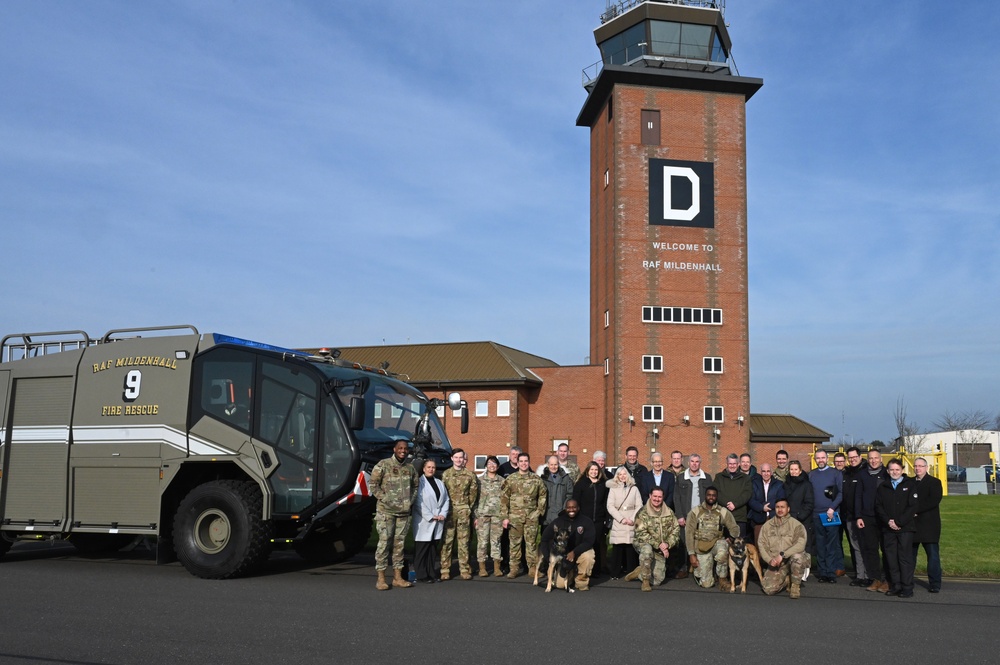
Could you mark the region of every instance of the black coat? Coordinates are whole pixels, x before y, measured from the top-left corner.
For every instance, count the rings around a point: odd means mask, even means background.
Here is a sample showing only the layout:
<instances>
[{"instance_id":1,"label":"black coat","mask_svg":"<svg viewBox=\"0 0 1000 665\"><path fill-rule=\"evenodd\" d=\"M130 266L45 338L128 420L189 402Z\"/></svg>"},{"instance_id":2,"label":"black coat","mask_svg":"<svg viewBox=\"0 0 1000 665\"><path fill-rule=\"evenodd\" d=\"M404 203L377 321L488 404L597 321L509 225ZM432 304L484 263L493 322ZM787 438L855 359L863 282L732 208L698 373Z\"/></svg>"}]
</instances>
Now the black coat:
<instances>
[{"instance_id":1,"label":"black coat","mask_svg":"<svg viewBox=\"0 0 1000 665\"><path fill-rule=\"evenodd\" d=\"M608 517L607 504L608 489L604 477L599 478L597 483L592 483L588 477L581 477L574 486L573 499L578 502L581 514L591 519L600 532L604 531L604 523Z\"/></svg>"},{"instance_id":2,"label":"black coat","mask_svg":"<svg viewBox=\"0 0 1000 665\"><path fill-rule=\"evenodd\" d=\"M539 548L541 552L550 552L554 534L555 528L565 528L570 530L569 549L573 551L575 559L588 550L593 549L596 539L596 531L594 523L586 516L579 514L573 520L563 510L543 531L540 541Z\"/></svg>"},{"instance_id":3,"label":"black coat","mask_svg":"<svg viewBox=\"0 0 1000 665\"><path fill-rule=\"evenodd\" d=\"M855 503L857 495L862 491L860 473L867 473L867 462L862 460L859 466L855 467L848 466L843 472L843 487L842 491L843 497L840 510L842 520L846 522L856 520L857 516L855 513Z\"/></svg>"},{"instance_id":4,"label":"black coat","mask_svg":"<svg viewBox=\"0 0 1000 665\"><path fill-rule=\"evenodd\" d=\"M890 519L894 521L901 531L908 532L916 532L915 516L917 504L917 499L914 479L903 475L897 487L893 488L891 479L885 481L878 486L875 503L875 512L881 525L887 530Z\"/></svg>"},{"instance_id":5,"label":"black coat","mask_svg":"<svg viewBox=\"0 0 1000 665\"><path fill-rule=\"evenodd\" d=\"M913 482L917 496L916 511L916 528L915 543L936 543L940 542L941 522L939 506L943 496L942 481L928 474L922 479L913 478Z\"/></svg>"},{"instance_id":6,"label":"black coat","mask_svg":"<svg viewBox=\"0 0 1000 665\"><path fill-rule=\"evenodd\" d=\"M814 499L813 486L809 483L807 473L802 473L797 477L787 476L784 485L785 495L789 505L790 515L810 529L813 520L814 506Z\"/></svg>"},{"instance_id":7,"label":"black coat","mask_svg":"<svg viewBox=\"0 0 1000 665\"><path fill-rule=\"evenodd\" d=\"M889 477L885 465L882 465L876 474L871 474L871 468L867 466L858 475L860 486L855 498L853 514L853 518L871 518L876 517L876 510L875 506L878 494L878 489Z\"/></svg>"}]
</instances>

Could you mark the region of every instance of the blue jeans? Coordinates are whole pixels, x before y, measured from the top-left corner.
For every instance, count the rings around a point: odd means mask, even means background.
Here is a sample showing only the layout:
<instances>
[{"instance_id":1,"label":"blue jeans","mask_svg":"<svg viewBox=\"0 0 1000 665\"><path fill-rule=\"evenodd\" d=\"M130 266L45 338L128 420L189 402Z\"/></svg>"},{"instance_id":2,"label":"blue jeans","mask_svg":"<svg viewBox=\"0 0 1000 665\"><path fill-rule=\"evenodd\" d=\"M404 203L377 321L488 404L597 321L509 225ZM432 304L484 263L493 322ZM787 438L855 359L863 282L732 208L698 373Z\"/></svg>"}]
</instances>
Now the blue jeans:
<instances>
[{"instance_id":1,"label":"blue jeans","mask_svg":"<svg viewBox=\"0 0 1000 665\"><path fill-rule=\"evenodd\" d=\"M828 577L832 578L836 576L837 565L838 561L843 562L843 556L839 526L824 526L826 515L826 511L816 514L813 521L817 561L817 575L821 577ZM839 556L837 550L841 549Z\"/></svg>"},{"instance_id":2,"label":"blue jeans","mask_svg":"<svg viewBox=\"0 0 1000 665\"><path fill-rule=\"evenodd\" d=\"M930 589L940 589L942 580L942 572L939 553L939 543L913 543L913 557L915 561L919 549L922 544L927 558L927 569Z\"/></svg>"}]
</instances>

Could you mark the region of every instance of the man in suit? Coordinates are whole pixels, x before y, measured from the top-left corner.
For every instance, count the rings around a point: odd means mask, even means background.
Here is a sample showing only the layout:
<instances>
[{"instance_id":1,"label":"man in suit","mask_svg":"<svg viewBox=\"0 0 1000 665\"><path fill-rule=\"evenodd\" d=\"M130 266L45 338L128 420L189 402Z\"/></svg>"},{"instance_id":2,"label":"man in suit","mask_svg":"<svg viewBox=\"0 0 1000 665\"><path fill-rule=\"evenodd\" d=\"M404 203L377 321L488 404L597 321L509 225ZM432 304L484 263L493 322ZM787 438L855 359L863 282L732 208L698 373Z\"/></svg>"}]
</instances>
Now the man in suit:
<instances>
[{"instance_id":1,"label":"man in suit","mask_svg":"<svg viewBox=\"0 0 1000 665\"><path fill-rule=\"evenodd\" d=\"M913 547L914 560L921 544L923 546L927 559L927 567L929 582L929 592L938 593L941 587L942 573L939 552L939 546L941 523L939 507L943 496L943 489L941 481L928 473L928 461L923 458L917 458L914 463L917 503L915 516L916 530Z\"/></svg>"}]
</instances>

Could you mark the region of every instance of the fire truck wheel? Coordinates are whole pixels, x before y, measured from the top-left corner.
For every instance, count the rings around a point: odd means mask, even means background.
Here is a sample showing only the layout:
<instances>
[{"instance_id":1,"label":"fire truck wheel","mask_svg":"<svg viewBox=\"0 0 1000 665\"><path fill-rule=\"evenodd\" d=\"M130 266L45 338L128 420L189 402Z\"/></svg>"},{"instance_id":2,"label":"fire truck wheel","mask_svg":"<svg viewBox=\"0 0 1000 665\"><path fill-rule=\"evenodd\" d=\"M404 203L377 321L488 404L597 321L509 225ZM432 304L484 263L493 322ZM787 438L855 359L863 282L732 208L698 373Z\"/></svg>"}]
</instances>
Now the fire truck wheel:
<instances>
[{"instance_id":1,"label":"fire truck wheel","mask_svg":"<svg viewBox=\"0 0 1000 665\"><path fill-rule=\"evenodd\" d=\"M295 551L308 562L315 565L333 565L350 559L364 548L368 542L372 531L372 520L370 516L360 519L344 523L338 527L332 527L327 531L312 534L302 541L294 546Z\"/></svg>"},{"instance_id":2,"label":"fire truck wheel","mask_svg":"<svg viewBox=\"0 0 1000 665\"><path fill-rule=\"evenodd\" d=\"M221 480L206 483L193 488L181 502L174 521L174 543L178 558L189 572L199 577L210 579L224 579L250 574L263 565L270 553L271 523L262 519L262 495L258 486L251 481Z\"/></svg>"},{"instance_id":3,"label":"fire truck wheel","mask_svg":"<svg viewBox=\"0 0 1000 665\"><path fill-rule=\"evenodd\" d=\"M2 558L10 549L13 544L13 540L9 538L6 532L0 532L0 558Z\"/></svg>"}]
</instances>

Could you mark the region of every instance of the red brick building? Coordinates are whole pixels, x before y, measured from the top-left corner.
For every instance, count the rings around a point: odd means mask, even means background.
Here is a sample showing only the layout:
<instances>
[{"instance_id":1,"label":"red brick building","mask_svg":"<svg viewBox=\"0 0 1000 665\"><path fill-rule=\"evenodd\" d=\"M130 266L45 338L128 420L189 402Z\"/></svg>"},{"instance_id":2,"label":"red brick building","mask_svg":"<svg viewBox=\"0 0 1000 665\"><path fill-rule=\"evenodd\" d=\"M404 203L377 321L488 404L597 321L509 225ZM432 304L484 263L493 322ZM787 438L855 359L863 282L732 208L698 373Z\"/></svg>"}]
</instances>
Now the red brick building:
<instances>
[{"instance_id":1,"label":"red brick building","mask_svg":"<svg viewBox=\"0 0 1000 665\"><path fill-rule=\"evenodd\" d=\"M514 444L529 451L535 463L565 440L578 460L589 460L596 448L607 451L610 465L623 459L626 447L635 446L645 461L653 451L699 453L710 473L723 468L726 454L748 451L757 459L771 461L780 446L801 458L831 435L791 416L750 416L749 390L746 137L745 104L764 82L737 74L729 57L731 43L719 4L708 0L627 0L611 4L594 33L602 61L585 71L587 97L576 123L591 133L590 208L591 267L590 366L560 367L549 360L491 342L342 349L344 357L375 366L385 360L431 397L458 390L470 406L470 433L460 437L451 421L445 424L453 443L473 455L502 454Z\"/></svg>"}]
</instances>

